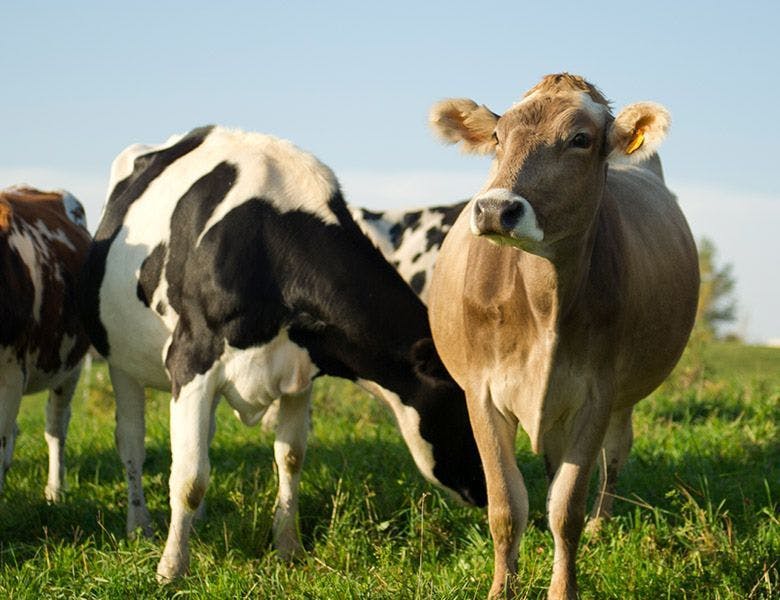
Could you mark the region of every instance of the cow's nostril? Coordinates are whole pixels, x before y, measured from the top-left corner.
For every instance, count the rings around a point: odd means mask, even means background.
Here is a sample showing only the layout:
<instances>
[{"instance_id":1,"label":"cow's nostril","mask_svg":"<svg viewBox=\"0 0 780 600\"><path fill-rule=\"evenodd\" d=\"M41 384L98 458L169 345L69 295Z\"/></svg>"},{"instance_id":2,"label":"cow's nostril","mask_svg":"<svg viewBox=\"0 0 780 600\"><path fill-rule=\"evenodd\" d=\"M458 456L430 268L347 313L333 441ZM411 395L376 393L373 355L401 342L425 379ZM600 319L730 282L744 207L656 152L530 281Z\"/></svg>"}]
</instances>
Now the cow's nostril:
<instances>
[{"instance_id":1,"label":"cow's nostril","mask_svg":"<svg viewBox=\"0 0 780 600\"><path fill-rule=\"evenodd\" d=\"M524 212L524 207L522 203L516 201L512 201L503 208L500 215L500 225L506 230L510 230L515 227L523 216Z\"/></svg>"}]
</instances>

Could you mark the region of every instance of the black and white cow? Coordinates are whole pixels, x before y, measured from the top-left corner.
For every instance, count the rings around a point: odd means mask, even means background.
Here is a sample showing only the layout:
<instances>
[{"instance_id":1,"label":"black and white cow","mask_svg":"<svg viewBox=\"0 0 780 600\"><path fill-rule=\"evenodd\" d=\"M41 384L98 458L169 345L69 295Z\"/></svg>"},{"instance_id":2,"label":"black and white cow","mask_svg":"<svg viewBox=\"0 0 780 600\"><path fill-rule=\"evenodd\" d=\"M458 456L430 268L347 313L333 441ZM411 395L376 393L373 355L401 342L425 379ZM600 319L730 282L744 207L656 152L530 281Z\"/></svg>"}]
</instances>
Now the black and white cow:
<instances>
[{"instance_id":1,"label":"black and white cow","mask_svg":"<svg viewBox=\"0 0 780 600\"><path fill-rule=\"evenodd\" d=\"M486 493L483 474L461 391L444 370L432 344L426 308L352 221L333 173L311 155L282 140L259 134L205 126L154 147L135 145L122 152L113 163L109 196L87 265L85 309L93 344L108 360L117 403L117 441L129 488L128 531L152 529L140 480L144 455L144 386L171 390L171 523L164 553L157 570L160 581L184 574L189 564L188 541L193 516L204 496L209 476L208 444L213 433L213 415L218 398L223 395L244 423L255 424L273 399L282 398L274 449L280 479L274 526L275 543L282 556L289 557L302 550L296 527L298 481L305 452L312 378L323 373L352 379L390 405L416 464L426 478L445 487L467 502L484 505Z\"/></svg>"},{"instance_id":2,"label":"black and white cow","mask_svg":"<svg viewBox=\"0 0 780 600\"><path fill-rule=\"evenodd\" d=\"M423 302L427 304L428 288L436 258L444 238L467 202L463 201L456 204L396 210L379 211L347 205L354 220L363 232L369 238ZM275 401L267 409L261 421L262 428L268 432L274 431L277 421L279 402Z\"/></svg>"},{"instance_id":3,"label":"black and white cow","mask_svg":"<svg viewBox=\"0 0 780 600\"><path fill-rule=\"evenodd\" d=\"M421 299L427 304L428 287L437 255L445 236L467 203L462 201L452 205L435 206L413 209L378 211L357 207L348 207L354 220Z\"/></svg>"},{"instance_id":4,"label":"black and white cow","mask_svg":"<svg viewBox=\"0 0 780 600\"><path fill-rule=\"evenodd\" d=\"M90 244L81 204L68 192L44 192L28 187L13 187L0 192L0 492L4 485L5 475L10 467L17 431L16 420L23 395L49 389L45 434L49 452L49 468L45 495L48 501L58 501L62 491L64 474L64 448L70 417L70 402L79 377L81 362L89 344L79 318L75 285Z\"/></svg>"}]
</instances>

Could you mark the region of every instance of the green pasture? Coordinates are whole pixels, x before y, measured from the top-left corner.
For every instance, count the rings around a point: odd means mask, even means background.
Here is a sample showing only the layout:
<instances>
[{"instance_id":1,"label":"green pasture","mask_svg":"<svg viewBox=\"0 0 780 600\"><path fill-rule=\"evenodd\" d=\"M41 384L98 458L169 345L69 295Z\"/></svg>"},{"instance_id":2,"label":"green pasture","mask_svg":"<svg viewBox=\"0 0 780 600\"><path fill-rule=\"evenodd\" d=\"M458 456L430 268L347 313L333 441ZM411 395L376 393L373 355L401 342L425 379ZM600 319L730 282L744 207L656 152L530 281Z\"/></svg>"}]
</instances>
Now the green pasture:
<instances>
[{"instance_id":1,"label":"green pasture","mask_svg":"<svg viewBox=\"0 0 780 600\"><path fill-rule=\"evenodd\" d=\"M241 425L223 403L218 410L218 428L211 451L212 475L207 495L207 515L193 533L191 574L181 581L161 589L154 579L168 520L167 485L170 463L168 440L168 395L152 392L148 399L145 486L159 538L129 541L124 532L126 501L124 479L113 441L113 395L104 364L95 363L75 394L68 447L68 491L62 503L49 506L43 498L47 461L43 430L45 396L26 397L19 416L20 436L0 507L0 598L393 598L485 598L492 578L492 549L485 511L461 506L425 482L418 473L385 407L348 382L324 377L315 386L313 426L301 487L300 530L309 555L292 566L278 561L269 538L275 489L271 434ZM635 410L635 446L619 484L615 518L596 536L583 538L577 563L583 599L780 598L780 350L711 343L688 353L673 378ZM543 466L522 435L518 438L517 457L529 489L532 517L521 547L520 589L527 598L544 597L551 570L552 542L544 517L546 486Z\"/></svg>"}]
</instances>

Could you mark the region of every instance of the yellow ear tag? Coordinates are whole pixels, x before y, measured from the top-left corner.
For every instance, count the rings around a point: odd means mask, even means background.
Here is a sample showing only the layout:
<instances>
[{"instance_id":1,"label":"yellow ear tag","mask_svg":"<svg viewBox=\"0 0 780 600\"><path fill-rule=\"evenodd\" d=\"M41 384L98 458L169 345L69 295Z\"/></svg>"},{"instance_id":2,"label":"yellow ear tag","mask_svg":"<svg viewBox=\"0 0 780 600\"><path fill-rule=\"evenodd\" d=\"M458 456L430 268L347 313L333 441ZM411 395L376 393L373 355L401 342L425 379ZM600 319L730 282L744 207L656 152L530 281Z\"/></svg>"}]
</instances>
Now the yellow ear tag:
<instances>
[{"instance_id":1,"label":"yellow ear tag","mask_svg":"<svg viewBox=\"0 0 780 600\"><path fill-rule=\"evenodd\" d=\"M641 129L636 132L636 133L633 139L629 145L626 149L626 154L630 154L637 150L637 149L641 147L644 141L644 131Z\"/></svg>"}]
</instances>

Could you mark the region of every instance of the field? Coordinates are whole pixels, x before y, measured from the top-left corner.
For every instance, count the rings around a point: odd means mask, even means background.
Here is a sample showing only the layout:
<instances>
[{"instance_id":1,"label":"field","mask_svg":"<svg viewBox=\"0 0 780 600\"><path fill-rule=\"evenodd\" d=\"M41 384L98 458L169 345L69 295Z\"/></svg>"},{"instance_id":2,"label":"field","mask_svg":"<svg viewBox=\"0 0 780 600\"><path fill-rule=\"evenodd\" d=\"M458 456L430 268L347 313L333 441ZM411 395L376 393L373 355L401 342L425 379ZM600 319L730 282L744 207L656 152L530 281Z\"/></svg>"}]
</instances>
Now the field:
<instances>
[{"instance_id":1,"label":"field","mask_svg":"<svg viewBox=\"0 0 780 600\"><path fill-rule=\"evenodd\" d=\"M492 548L484 511L460 506L421 479L385 407L346 382L322 378L315 387L314 424L301 486L301 533L309 555L292 567L278 561L269 540L275 490L271 434L241 425L223 403L218 410L218 430L211 449L212 477L207 496L207 515L193 533L191 574L184 580L161 590L153 577L168 519L168 396L153 392L148 401L146 488L159 539L127 541L124 531L126 501L124 480L113 442L113 400L105 366L96 362L76 393L68 447L68 491L63 503L48 506L43 497L47 459L43 434L44 396L28 397L22 403L15 460L0 502L0 598L133 598L137 597L256 598L485 598L492 578ZM620 480L614 518L597 536L584 538L579 552L579 578L582 598L780 598L780 350L713 344L689 353L675 376L635 410L635 447ZM519 435L517 455L529 489L532 517L521 547L520 580L524 597L543 598L551 571L552 543L544 518L546 485L541 458L531 454L523 434Z\"/></svg>"}]
</instances>

